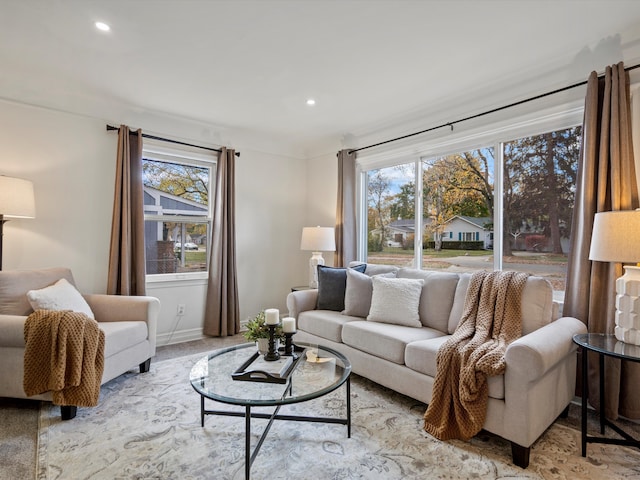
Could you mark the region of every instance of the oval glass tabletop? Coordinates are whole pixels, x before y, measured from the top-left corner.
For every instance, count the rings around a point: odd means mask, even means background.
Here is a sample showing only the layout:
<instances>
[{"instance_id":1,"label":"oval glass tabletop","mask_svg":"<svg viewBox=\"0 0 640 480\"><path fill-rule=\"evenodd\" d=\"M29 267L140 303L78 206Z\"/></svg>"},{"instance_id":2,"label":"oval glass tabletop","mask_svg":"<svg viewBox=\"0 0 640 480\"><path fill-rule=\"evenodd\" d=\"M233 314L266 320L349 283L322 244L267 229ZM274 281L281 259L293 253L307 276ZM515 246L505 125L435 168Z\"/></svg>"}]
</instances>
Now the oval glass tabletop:
<instances>
[{"instance_id":1,"label":"oval glass tabletop","mask_svg":"<svg viewBox=\"0 0 640 480\"><path fill-rule=\"evenodd\" d=\"M213 352L198 361L191 370L190 381L196 391L207 398L224 403L238 405L273 406L301 402L322 396L340 387L347 379L351 372L351 364L345 356L331 348L315 345L295 344L306 349L300 353L301 357L286 384L270 383L242 380L233 380L232 375L257 351L254 343L248 343Z\"/></svg>"}]
</instances>

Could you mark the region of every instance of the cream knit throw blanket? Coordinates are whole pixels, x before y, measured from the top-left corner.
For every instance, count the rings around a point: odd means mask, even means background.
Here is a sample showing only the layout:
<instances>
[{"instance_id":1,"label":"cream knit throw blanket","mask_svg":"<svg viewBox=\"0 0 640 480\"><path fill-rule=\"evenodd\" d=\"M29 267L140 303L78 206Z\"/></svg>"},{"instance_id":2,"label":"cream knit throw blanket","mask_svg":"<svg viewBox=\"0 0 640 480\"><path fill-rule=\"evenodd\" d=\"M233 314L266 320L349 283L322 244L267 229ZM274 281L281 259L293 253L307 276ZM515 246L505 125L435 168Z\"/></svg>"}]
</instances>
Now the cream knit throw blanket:
<instances>
[{"instance_id":1,"label":"cream knit throw blanket","mask_svg":"<svg viewBox=\"0 0 640 480\"><path fill-rule=\"evenodd\" d=\"M507 346L514 340L520 337L522 329L521 298L528 274L516 272L492 272L480 271L472 275L466 296L462 318L454 333L439 349L437 355L437 368L432 397L424 416L424 429L442 441L455 438L467 440L479 432L484 424L488 401L487 375L502 375L506 368L504 357Z\"/></svg>"},{"instance_id":2,"label":"cream knit throw blanket","mask_svg":"<svg viewBox=\"0 0 640 480\"><path fill-rule=\"evenodd\" d=\"M97 405L104 366L104 350L105 336L103 331L98 327L98 323L83 313L64 311L37 310L26 319L24 330L25 343L23 387L27 396L40 394L51 390L54 404L87 407Z\"/></svg>"}]
</instances>

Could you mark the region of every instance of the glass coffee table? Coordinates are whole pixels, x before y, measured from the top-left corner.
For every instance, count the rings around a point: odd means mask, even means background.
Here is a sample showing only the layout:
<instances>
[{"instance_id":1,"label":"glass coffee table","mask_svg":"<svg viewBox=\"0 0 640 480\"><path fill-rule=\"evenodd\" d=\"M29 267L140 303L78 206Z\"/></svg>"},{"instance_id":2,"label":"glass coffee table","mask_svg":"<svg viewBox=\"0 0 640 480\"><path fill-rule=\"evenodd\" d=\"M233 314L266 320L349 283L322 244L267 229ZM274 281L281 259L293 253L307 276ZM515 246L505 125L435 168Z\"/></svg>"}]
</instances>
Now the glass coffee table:
<instances>
[{"instance_id":1,"label":"glass coffee table","mask_svg":"<svg viewBox=\"0 0 640 480\"><path fill-rule=\"evenodd\" d=\"M251 466L271 427L274 420L284 420L342 424L347 426L347 437L351 436L350 380L351 364L345 356L330 348L316 345L296 344L300 358L285 383L270 383L263 381L234 380L232 376L256 351L256 344L249 343L219 350L209 354L197 362L193 367L190 374L191 385L201 396L201 424L204 428L205 415L237 416L245 418L245 478L249 479ZM326 417L315 417L279 414L280 408L284 405L304 402L321 397L341 387L346 383L346 418ZM251 418L270 419L255 447L251 453ZM205 398L221 403L246 407L243 411L205 410ZM272 414L252 412L252 407L270 407L276 407Z\"/></svg>"}]
</instances>

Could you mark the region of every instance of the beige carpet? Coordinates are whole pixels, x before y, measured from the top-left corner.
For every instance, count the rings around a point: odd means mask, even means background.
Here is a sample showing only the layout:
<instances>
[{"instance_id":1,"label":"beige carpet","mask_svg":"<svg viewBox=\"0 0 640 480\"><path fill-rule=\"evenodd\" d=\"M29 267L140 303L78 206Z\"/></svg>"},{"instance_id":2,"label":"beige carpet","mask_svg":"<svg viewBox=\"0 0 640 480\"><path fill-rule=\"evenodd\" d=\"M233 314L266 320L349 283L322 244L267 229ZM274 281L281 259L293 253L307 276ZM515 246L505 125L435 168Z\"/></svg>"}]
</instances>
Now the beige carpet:
<instances>
[{"instance_id":1,"label":"beige carpet","mask_svg":"<svg viewBox=\"0 0 640 480\"><path fill-rule=\"evenodd\" d=\"M275 422L252 468L252 479L471 479L607 479L640 478L640 451L624 447L589 444L587 459L579 455L580 431L559 423L554 424L532 448L530 468L523 470L511 464L509 443L493 435L481 433L470 442L440 442L421 429L425 406L354 375L352 383L352 439L347 439L345 426L279 421ZM81 410L73 421L60 422L57 408L45 404L41 408L37 476L38 480L78 479L239 479L244 477L244 422L241 418L207 416L204 428L200 427L199 396L189 384L188 373L201 354L155 363L148 374L128 373L102 387L99 407ZM344 414L344 390L340 390L312 402L284 407L280 413L315 414L330 416ZM254 420L252 441L254 445L266 421ZM212 403L207 406L223 407Z\"/></svg>"}]
</instances>

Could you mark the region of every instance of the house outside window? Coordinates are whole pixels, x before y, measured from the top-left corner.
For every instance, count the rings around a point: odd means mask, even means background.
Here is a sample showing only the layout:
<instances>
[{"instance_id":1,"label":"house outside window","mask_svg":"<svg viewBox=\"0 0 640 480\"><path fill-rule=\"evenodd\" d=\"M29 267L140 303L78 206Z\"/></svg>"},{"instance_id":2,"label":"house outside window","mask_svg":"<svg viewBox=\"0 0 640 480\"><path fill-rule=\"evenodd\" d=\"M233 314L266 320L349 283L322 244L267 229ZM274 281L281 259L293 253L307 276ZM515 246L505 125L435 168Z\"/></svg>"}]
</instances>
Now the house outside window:
<instances>
[{"instance_id":1,"label":"house outside window","mask_svg":"<svg viewBox=\"0 0 640 480\"><path fill-rule=\"evenodd\" d=\"M212 204L213 180L215 176L215 158L192 152L145 145L142 159L144 200L146 266L148 278L165 277L176 279L198 278L207 273L212 223Z\"/></svg>"},{"instance_id":2,"label":"house outside window","mask_svg":"<svg viewBox=\"0 0 640 480\"><path fill-rule=\"evenodd\" d=\"M404 160L394 163L393 152L386 153L388 160L359 158L358 165L363 179L360 191L360 201L368 206L368 215L359 222L361 235L359 259L372 263L385 263L422 268L428 270L473 271L487 269L523 271L548 278L556 292L564 292L567 259L581 136L580 112L573 110L562 118L542 119L524 128L488 133L484 143L481 134L476 135L475 142L482 142L475 148L457 148L455 141L443 148L452 153L415 155L412 163L405 155L398 155ZM401 251L397 241L371 245L371 236L390 233L399 210L405 223L413 223L413 232L422 232L422 241L417 240L413 252ZM379 225L385 217L388 221L383 233ZM468 139L461 139L459 145L464 146ZM369 243L362 238L366 233ZM377 222L372 228L371 219ZM409 172L403 176L398 172Z\"/></svg>"}]
</instances>

